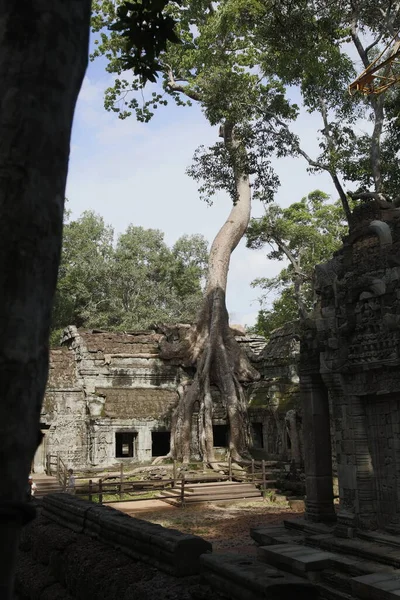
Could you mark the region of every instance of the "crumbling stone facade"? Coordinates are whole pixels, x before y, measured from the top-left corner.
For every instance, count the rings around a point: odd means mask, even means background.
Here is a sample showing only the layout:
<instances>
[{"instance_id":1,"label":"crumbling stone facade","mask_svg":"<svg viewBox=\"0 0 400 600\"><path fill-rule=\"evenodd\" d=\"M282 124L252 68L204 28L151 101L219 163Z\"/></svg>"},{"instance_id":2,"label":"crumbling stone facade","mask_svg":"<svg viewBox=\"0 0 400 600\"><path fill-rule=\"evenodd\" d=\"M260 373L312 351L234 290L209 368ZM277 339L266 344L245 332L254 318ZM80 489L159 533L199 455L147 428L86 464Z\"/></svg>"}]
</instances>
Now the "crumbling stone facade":
<instances>
[{"instance_id":1,"label":"crumbling stone facade","mask_svg":"<svg viewBox=\"0 0 400 600\"><path fill-rule=\"evenodd\" d=\"M46 455L59 453L67 465L79 469L91 467L109 467L125 461L146 462L168 453L171 416L178 399L181 383L193 375L192 370L181 366L178 362L165 360L160 357L160 347L166 335L164 330L124 333L78 330L73 325L64 331L61 347L51 351L49 380L42 411L41 422L44 440L35 457L34 470L38 472L46 469ZM264 457L290 458L294 454L297 461L301 455L298 380L296 373L298 350L294 330L289 327L274 333L268 345L263 337L241 335L236 337L261 374L261 380L246 386L255 452ZM227 415L217 390L213 390L214 410L214 443L224 453L227 444ZM169 335L181 336L184 332L185 326L177 326ZM194 459L197 455L196 438L193 434L192 452ZM197 422L194 414L193 427L194 433Z\"/></svg>"},{"instance_id":2,"label":"crumbling stone facade","mask_svg":"<svg viewBox=\"0 0 400 600\"><path fill-rule=\"evenodd\" d=\"M397 530L400 525L400 241L400 210L389 205L384 209L375 201L359 206L354 212L349 234L342 247L330 262L316 268L316 285L320 299L315 321L308 323L303 336L300 361L307 493L307 518L316 521L333 520L335 516L332 500L332 473L329 403L330 394L340 499L337 531L340 535L351 536L357 528Z\"/></svg>"}]
</instances>

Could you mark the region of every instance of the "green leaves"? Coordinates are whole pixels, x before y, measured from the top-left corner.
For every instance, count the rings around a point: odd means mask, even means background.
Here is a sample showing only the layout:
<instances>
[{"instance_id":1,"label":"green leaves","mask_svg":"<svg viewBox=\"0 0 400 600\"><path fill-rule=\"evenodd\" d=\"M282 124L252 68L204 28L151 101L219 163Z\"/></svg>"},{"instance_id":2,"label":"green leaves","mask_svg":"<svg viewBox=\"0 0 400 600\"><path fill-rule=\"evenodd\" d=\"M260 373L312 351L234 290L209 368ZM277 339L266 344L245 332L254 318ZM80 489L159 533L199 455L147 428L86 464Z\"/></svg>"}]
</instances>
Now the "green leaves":
<instances>
[{"instance_id":1,"label":"green leaves","mask_svg":"<svg viewBox=\"0 0 400 600\"><path fill-rule=\"evenodd\" d=\"M53 319L53 330L58 331L71 323L81 327L97 327L122 330L148 327L153 322L193 322L201 300L208 258L207 241L200 235L182 236L170 250L164 241L164 234L160 231L130 225L114 244L113 230L106 225L101 217L92 212L87 212L75 221L67 222L64 228L64 240Z\"/></svg>"},{"instance_id":2,"label":"green leaves","mask_svg":"<svg viewBox=\"0 0 400 600\"><path fill-rule=\"evenodd\" d=\"M134 2L126 1L117 8L115 21L109 26L110 30L119 34L121 47L119 61L121 70L132 70L134 75L138 76L144 86L147 81L156 82L158 72L162 70L162 66L159 57L166 49L168 43L179 44L180 40L175 31L175 20L167 10L168 4L172 4L171 0L137 0ZM181 0L175 0L173 4L180 5Z\"/></svg>"},{"instance_id":3,"label":"green leaves","mask_svg":"<svg viewBox=\"0 0 400 600\"><path fill-rule=\"evenodd\" d=\"M252 219L246 235L248 247L258 249L268 246L267 257L271 260L285 261L287 264L276 277L259 279L253 282L253 286L259 286L265 291L261 301L262 305L269 304L270 308L262 308L258 321L259 332L262 326L267 336L273 328L283 325L285 321L297 318L303 309L310 310L314 301L313 292L313 272L316 265L330 259L333 253L340 247L342 238L348 230L340 202L330 203L328 195L319 190L315 190L299 201L285 208L273 204L267 207L264 216L260 219ZM275 297L271 306L270 296L278 292L279 296Z\"/></svg>"}]
</instances>

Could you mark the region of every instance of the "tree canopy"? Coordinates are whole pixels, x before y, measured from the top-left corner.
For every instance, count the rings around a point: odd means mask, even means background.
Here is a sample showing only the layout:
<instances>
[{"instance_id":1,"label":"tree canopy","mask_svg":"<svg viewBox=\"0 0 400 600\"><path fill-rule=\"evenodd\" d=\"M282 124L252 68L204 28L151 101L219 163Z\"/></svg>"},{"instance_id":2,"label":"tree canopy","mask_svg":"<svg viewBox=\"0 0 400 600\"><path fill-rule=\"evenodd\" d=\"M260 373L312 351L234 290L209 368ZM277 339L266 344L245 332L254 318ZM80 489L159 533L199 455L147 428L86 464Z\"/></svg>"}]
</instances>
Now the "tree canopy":
<instances>
[{"instance_id":1,"label":"tree canopy","mask_svg":"<svg viewBox=\"0 0 400 600\"><path fill-rule=\"evenodd\" d=\"M343 237L347 231L346 221L340 201L334 203L330 202L329 196L320 190L316 190L284 209L273 203L266 208L264 216L259 219L252 219L246 235L248 248L258 248L269 247L267 258L287 263L276 277L270 278L259 278L253 282L253 286L260 286L265 291L262 300L263 305L267 304L272 294L279 294L272 301L269 308L263 308L259 313L255 329L259 333L268 337L272 330L291 320L306 318L314 303L313 275L315 266L331 258L335 250L339 248Z\"/></svg>"},{"instance_id":2,"label":"tree canopy","mask_svg":"<svg viewBox=\"0 0 400 600\"><path fill-rule=\"evenodd\" d=\"M94 30L101 33L101 42L94 54L107 56L109 71L118 75L114 85L106 91L106 107L124 118L134 112L139 120L149 120L157 107L172 99L182 106L198 99L212 125L228 120L242 126L241 137L246 140L248 155L246 167L254 177L254 195L270 202L279 182L271 167L271 156L289 154L305 159L311 172L325 171L330 174L349 221L349 196L363 199L374 196L381 200L393 200L398 194L397 153L400 149L398 110L400 99L397 87L378 97L350 97L347 88L358 72L367 66L400 29L400 13L397 3L387 0L377 3L358 0L342 0L333 4L330 0L304 0L294 3L290 0L222 0L217 3L201 0L162 3L164 14L175 21L175 33L181 44L167 43L160 48L158 63L162 78L162 89L157 85L142 102L136 92L142 88L143 80L126 74L128 48L126 42L127 31L117 27L120 1L112 3L98 0L94 4ZM223 188L233 193L230 159L222 143L217 143L211 150L199 149L189 173L202 182L200 189L208 200L215 190ZM289 101L293 86L300 92L303 108L321 117L319 136L320 152L318 156L310 156L290 127L290 121L299 117L299 107ZM139 0L131 6L142 5Z\"/></svg>"},{"instance_id":3,"label":"tree canopy","mask_svg":"<svg viewBox=\"0 0 400 600\"><path fill-rule=\"evenodd\" d=\"M294 3L289 0L263 2L254 0L240 10L260 50L261 68L264 74L273 73L286 86L296 86L300 91L303 105L309 111L321 116L320 145L320 156L309 157L301 146L301 140L291 135L293 152L306 158L311 171L327 171L331 176L349 219L349 210L346 195L358 198L394 199L398 193L398 165L397 154L399 150L398 119L399 88L394 87L386 94L366 98L362 96L350 97L347 88L358 72L363 70L397 33L400 27L400 6L390 0L377 3L362 0L343 0L336 2L325 0L304 0ZM271 116L272 121L279 126L279 118Z\"/></svg>"},{"instance_id":4,"label":"tree canopy","mask_svg":"<svg viewBox=\"0 0 400 600\"><path fill-rule=\"evenodd\" d=\"M112 227L105 224L103 218L93 212L85 212L78 220L67 221L64 227L63 248L53 318L53 343L57 343L60 330L71 323L81 327L91 327L124 330L143 329L157 322L193 322L201 300L208 255L206 239L199 235L184 235L170 249L164 241L164 234L160 231L130 225L115 241Z\"/></svg>"}]
</instances>

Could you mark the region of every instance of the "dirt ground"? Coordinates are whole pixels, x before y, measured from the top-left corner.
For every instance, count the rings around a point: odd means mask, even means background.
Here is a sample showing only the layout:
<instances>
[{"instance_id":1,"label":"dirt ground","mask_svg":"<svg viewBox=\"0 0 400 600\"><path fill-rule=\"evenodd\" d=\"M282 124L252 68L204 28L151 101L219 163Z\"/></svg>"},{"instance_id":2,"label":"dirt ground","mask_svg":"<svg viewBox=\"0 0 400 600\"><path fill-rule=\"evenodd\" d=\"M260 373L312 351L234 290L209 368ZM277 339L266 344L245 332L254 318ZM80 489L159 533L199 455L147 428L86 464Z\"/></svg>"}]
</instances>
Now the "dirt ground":
<instances>
[{"instance_id":1,"label":"dirt ground","mask_svg":"<svg viewBox=\"0 0 400 600\"><path fill-rule=\"evenodd\" d=\"M213 544L213 552L231 552L245 554L256 554L256 547L250 536L250 528L258 526L276 525L282 523L286 519L301 517L304 513L294 512L284 506L265 501L254 502L244 501L227 504L212 503L189 505L183 509L172 506L159 500L115 503L109 505L132 516L175 529L200 536Z\"/></svg>"}]
</instances>

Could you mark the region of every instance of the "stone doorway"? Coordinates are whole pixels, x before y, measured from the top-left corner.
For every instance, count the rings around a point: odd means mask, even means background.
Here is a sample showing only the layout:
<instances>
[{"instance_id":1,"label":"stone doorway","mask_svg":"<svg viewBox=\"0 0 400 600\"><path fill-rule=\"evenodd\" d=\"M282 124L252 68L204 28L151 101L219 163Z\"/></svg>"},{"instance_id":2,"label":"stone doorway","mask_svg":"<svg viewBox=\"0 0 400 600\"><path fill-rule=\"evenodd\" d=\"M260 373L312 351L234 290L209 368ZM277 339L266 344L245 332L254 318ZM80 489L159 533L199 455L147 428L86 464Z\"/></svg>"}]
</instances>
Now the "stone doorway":
<instances>
[{"instance_id":1,"label":"stone doorway","mask_svg":"<svg viewBox=\"0 0 400 600\"><path fill-rule=\"evenodd\" d=\"M152 457L166 456L170 451L170 431L153 431L151 435L152 435Z\"/></svg>"},{"instance_id":2,"label":"stone doorway","mask_svg":"<svg viewBox=\"0 0 400 600\"><path fill-rule=\"evenodd\" d=\"M31 469L32 473L37 474L46 472L47 462L47 435L49 427L41 422L40 428L42 435L42 440L40 445L37 449L32 463Z\"/></svg>"},{"instance_id":3,"label":"stone doorway","mask_svg":"<svg viewBox=\"0 0 400 600\"><path fill-rule=\"evenodd\" d=\"M263 449L264 447L263 430L263 426L262 422L252 422L251 425L252 436L253 444L253 448L258 449Z\"/></svg>"},{"instance_id":4,"label":"stone doorway","mask_svg":"<svg viewBox=\"0 0 400 600\"><path fill-rule=\"evenodd\" d=\"M228 447L229 443L228 444L229 436L229 430L227 425L213 425L213 431L214 447L219 447L224 448Z\"/></svg>"}]
</instances>

